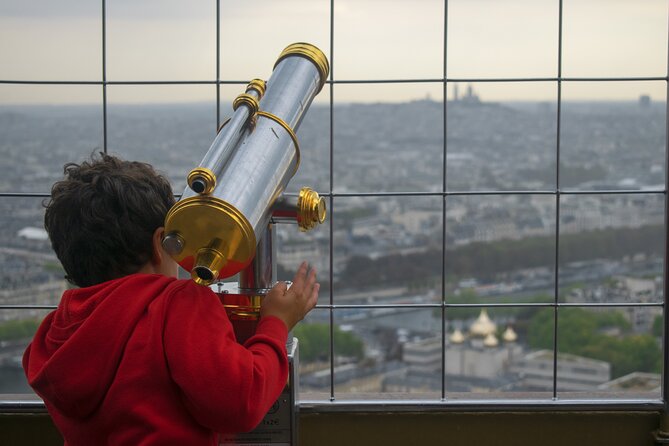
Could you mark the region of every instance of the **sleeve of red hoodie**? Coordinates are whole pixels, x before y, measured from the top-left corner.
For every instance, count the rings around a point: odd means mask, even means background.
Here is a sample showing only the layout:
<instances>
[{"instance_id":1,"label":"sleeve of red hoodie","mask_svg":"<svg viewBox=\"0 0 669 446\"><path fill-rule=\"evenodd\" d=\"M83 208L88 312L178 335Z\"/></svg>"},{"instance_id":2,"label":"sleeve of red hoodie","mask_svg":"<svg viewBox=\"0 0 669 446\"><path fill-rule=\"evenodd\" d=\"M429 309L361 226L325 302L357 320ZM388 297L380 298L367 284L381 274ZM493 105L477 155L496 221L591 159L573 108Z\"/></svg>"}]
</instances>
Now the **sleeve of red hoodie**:
<instances>
[{"instance_id":1,"label":"sleeve of red hoodie","mask_svg":"<svg viewBox=\"0 0 669 446\"><path fill-rule=\"evenodd\" d=\"M286 349L287 327L279 318L265 317L259 322L256 333L243 346L236 342L232 326L217 296L210 289L190 283L174 291L168 304L164 334L164 346L169 369L173 379L182 391L186 407L200 424L218 432L234 433L248 431L256 427L278 397L287 382L288 364Z\"/></svg>"}]
</instances>

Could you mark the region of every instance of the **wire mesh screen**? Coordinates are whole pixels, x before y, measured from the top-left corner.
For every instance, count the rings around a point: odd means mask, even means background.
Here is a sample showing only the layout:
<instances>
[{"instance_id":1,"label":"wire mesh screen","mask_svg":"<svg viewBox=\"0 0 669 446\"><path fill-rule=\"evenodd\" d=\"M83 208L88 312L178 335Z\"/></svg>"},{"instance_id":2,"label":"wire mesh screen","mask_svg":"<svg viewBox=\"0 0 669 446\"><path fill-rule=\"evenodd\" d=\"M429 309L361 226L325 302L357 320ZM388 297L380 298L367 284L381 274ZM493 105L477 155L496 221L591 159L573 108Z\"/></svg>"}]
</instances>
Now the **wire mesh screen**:
<instances>
[{"instance_id":1,"label":"wire mesh screen","mask_svg":"<svg viewBox=\"0 0 669 446\"><path fill-rule=\"evenodd\" d=\"M0 183L2 273L0 291L0 393L27 393L19 358L42 316L56 306L67 283L42 228L43 203L66 162L81 161L96 150L152 163L169 177L176 193L184 189L186 173L201 160L222 121L231 113L231 102L251 78L270 76L269 67L282 48L297 40L319 45L331 62L330 78L297 132L303 151L301 167L287 191L310 185L328 200L328 222L306 236L291 227L278 227L278 278L289 280L302 259L316 267L322 284L319 305L294 331L300 342L300 398L303 404L367 404L396 402L448 404L573 405L658 407L667 401L665 379L666 357L667 95L668 8L666 1L504 1L426 0L422 2L345 1L237 2L222 0L198 3L140 4L102 0L101 4L31 5L11 1L0 12L0 37L17 45L1 49L0 88L0 147L5 174Z\"/></svg>"}]
</instances>

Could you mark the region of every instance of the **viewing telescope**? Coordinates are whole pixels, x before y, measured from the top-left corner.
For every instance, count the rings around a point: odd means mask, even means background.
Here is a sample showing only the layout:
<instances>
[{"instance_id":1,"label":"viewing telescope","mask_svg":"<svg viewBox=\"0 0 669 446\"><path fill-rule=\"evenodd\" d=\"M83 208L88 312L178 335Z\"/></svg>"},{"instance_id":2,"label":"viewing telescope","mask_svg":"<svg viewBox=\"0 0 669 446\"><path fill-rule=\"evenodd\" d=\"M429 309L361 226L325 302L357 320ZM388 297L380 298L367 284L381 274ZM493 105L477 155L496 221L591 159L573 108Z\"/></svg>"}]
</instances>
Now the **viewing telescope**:
<instances>
[{"instance_id":1,"label":"viewing telescope","mask_svg":"<svg viewBox=\"0 0 669 446\"><path fill-rule=\"evenodd\" d=\"M272 75L267 82L257 79L252 80L233 103L233 114L221 127L214 141L200 164L188 174L186 188L181 198L166 214L163 247L191 276L196 283L205 286L217 284L219 297L232 323L237 341L242 343L255 333L260 314L261 300L276 281L274 234L275 223L296 222L304 232L323 222L326 216L325 200L316 192L305 186L296 196L282 194L299 167L301 154L296 132L312 101L325 84L329 71L328 61L319 49L307 43L295 43L285 48L276 61ZM289 364L289 379L281 395L257 428L249 433L221 436L219 445L258 444L296 445L298 344L297 338L288 337L287 349ZM220 280L239 273L238 288L223 290Z\"/></svg>"},{"instance_id":2,"label":"viewing telescope","mask_svg":"<svg viewBox=\"0 0 669 446\"><path fill-rule=\"evenodd\" d=\"M248 85L245 92L233 101L233 114L221 127L214 141L200 164L188 174L186 188L181 198L169 211L166 217L163 247L184 269L190 272L193 280L200 285L209 285L220 279L232 276L247 269L256 256L258 243L266 236L271 221L288 220L297 221L301 230L308 230L323 222L326 214L325 201L314 191L305 186L296 197L281 196L299 167L301 154L296 132L312 101L325 84L329 71L329 63L323 53L315 46L305 43L295 43L285 48L276 61L272 75L267 82L255 78ZM261 288L270 287L270 283L264 283Z\"/></svg>"}]
</instances>

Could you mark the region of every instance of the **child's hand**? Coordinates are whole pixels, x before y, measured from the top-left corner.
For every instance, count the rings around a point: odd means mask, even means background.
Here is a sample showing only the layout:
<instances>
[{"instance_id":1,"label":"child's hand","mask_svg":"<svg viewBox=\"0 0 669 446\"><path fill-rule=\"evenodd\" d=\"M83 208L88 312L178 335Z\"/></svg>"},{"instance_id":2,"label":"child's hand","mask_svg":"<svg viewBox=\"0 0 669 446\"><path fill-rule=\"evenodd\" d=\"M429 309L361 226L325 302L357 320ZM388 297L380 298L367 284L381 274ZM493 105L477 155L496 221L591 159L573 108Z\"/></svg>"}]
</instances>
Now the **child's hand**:
<instances>
[{"instance_id":1,"label":"child's hand","mask_svg":"<svg viewBox=\"0 0 669 446\"><path fill-rule=\"evenodd\" d=\"M279 282L270 290L263 300L260 311L261 317L268 316L275 316L282 320L286 325L289 331L301 320L305 317L308 312L316 306L320 284L316 282L316 271L312 268L308 273L308 266L306 262L303 262L296 273L291 287L288 289L286 282Z\"/></svg>"}]
</instances>

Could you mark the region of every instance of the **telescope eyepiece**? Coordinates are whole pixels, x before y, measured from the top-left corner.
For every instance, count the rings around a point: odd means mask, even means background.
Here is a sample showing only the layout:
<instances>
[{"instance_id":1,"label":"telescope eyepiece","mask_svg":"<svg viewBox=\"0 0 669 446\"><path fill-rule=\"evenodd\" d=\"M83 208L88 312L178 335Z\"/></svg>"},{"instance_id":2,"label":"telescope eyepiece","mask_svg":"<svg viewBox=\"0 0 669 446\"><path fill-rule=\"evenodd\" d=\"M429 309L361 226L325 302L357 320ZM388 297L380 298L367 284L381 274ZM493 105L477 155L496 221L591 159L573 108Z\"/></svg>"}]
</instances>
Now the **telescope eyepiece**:
<instances>
[{"instance_id":1,"label":"telescope eyepiece","mask_svg":"<svg viewBox=\"0 0 669 446\"><path fill-rule=\"evenodd\" d=\"M214 280L215 276L213 272L208 268L203 266L197 266L195 267L194 267L193 271L197 277L203 281L208 283Z\"/></svg>"},{"instance_id":2,"label":"telescope eyepiece","mask_svg":"<svg viewBox=\"0 0 669 446\"><path fill-rule=\"evenodd\" d=\"M215 239L210 242L208 247L202 248L198 251L195 259L195 263L191 271L191 276L197 284L208 286L219 277L221 271L227 263L227 260L219 250L223 241L219 239Z\"/></svg>"},{"instance_id":3,"label":"telescope eyepiece","mask_svg":"<svg viewBox=\"0 0 669 446\"><path fill-rule=\"evenodd\" d=\"M212 171L206 168L200 167L194 169L188 174L187 181L190 188L195 192L199 194L208 194L212 192L216 184L216 176Z\"/></svg>"},{"instance_id":4,"label":"telescope eyepiece","mask_svg":"<svg viewBox=\"0 0 669 446\"><path fill-rule=\"evenodd\" d=\"M192 190L197 193L201 193L200 194L204 192L206 188L206 183L201 177L197 177L199 178L194 179L191 185Z\"/></svg>"}]
</instances>

